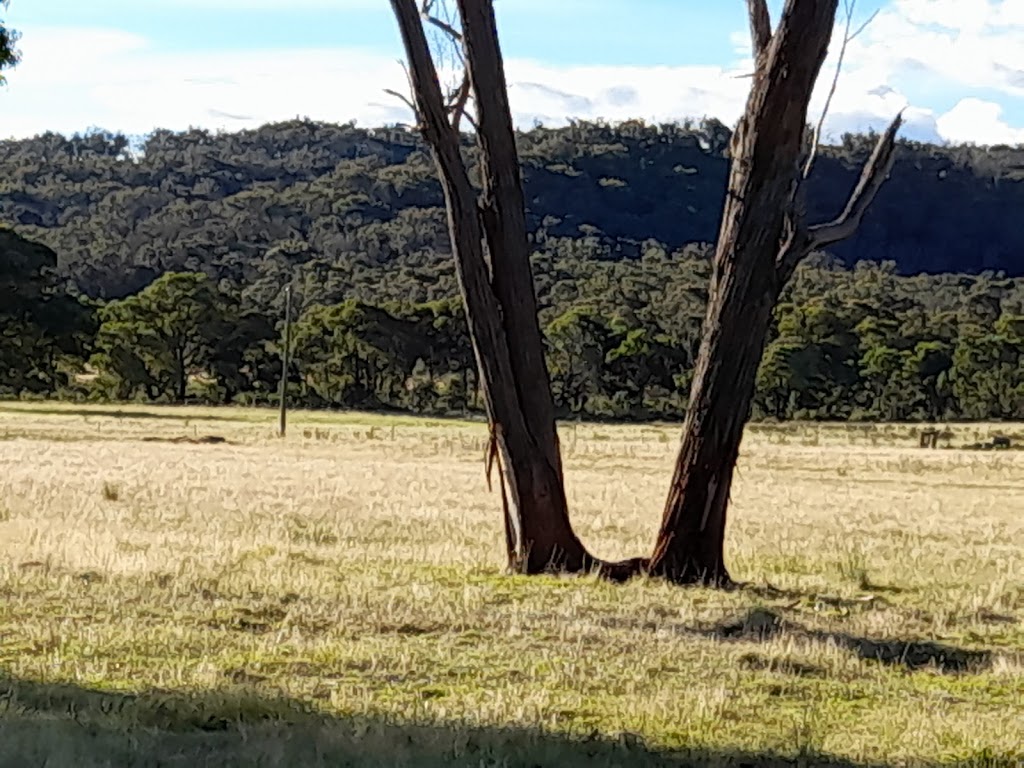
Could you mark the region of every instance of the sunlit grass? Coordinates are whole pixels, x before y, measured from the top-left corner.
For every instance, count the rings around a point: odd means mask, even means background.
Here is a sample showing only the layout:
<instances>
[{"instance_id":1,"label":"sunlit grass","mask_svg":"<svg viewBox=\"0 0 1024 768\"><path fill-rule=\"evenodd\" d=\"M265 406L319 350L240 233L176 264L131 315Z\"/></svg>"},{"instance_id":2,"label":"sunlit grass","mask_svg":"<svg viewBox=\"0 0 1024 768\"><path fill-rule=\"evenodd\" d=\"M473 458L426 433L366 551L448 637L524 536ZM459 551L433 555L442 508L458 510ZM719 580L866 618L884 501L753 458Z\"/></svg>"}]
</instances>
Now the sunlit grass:
<instances>
[{"instance_id":1,"label":"sunlit grass","mask_svg":"<svg viewBox=\"0 0 1024 768\"><path fill-rule=\"evenodd\" d=\"M814 761L824 753L853 763L898 765L914 761L1017 765L1024 717L1024 453L917 449L914 426L754 427L746 440L733 499L727 551L732 572L756 588L728 594L641 582L616 587L589 579L514 578L503 575L498 498L486 491L482 459L487 435L481 424L348 414L293 413L286 441L275 438L276 412L238 409L103 407L3 404L0 413L0 696L0 763L66 765L141 764L154 751L208 764L332 765L636 765L674 758L709 765L770 755ZM565 425L561 431L574 524L595 553L613 559L650 550L679 436L677 426ZM957 427L954 446L1020 427ZM216 437L223 443L175 442Z\"/></svg>"}]
</instances>

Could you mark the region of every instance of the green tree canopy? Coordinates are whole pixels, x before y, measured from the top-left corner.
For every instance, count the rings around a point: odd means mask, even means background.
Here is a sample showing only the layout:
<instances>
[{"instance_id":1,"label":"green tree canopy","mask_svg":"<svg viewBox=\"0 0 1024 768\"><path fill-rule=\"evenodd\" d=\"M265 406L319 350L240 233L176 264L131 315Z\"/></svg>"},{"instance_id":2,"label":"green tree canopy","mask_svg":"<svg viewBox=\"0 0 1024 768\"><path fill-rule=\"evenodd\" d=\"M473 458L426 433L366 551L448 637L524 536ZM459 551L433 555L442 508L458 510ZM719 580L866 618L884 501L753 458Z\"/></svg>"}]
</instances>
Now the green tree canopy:
<instances>
[{"instance_id":1,"label":"green tree canopy","mask_svg":"<svg viewBox=\"0 0 1024 768\"><path fill-rule=\"evenodd\" d=\"M0 15L0 85L5 83L4 70L13 67L18 63L20 56L16 46L19 35L15 30L10 29L7 25L4 17ZM0 12L6 11L8 0L0 0Z\"/></svg>"},{"instance_id":2,"label":"green tree canopy","mask_svg":"<svg viewBox=\"0 0 1024 768\"><path fill-rule=\"evenodd\" d=\"M101 324L96 342L97 350L91 361L94 366L108 376L117 395L124 400L140 391L152 399L171 399L178 402L186 400L189 376L210 369L214 347L223 334L223 303L214 284L202 273L167 273L137 294L108 304L100 310Z\"/></svg>"},{"instance_id":3,"label":"green tree canopy","mask_svg":"<svg viewBox=\"0 0 1024 768\"><path fill-rule=\"evenodd\" d=\"M44 246L27 240L7 229L0 228L0 392L17 395L26 392L52 392L63 386L80 361L92 332L90 311L85 305L65 292L65 281L58 277L56 253Z\"/></svg>"}]
</instances>

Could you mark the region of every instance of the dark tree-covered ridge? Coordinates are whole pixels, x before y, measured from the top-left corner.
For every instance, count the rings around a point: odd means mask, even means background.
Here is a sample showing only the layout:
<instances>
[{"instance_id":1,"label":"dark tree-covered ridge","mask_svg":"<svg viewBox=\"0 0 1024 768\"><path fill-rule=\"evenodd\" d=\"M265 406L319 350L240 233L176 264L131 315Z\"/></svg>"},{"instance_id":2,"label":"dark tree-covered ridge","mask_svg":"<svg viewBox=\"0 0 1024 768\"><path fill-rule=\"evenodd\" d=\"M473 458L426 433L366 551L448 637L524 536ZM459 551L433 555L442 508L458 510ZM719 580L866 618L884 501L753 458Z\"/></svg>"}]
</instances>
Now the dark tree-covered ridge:
<instances>
[{"instance_id":1,"label":"dark tree-covered ridge","mask_svg":"<svg viewBox=\"0 0 1024 768\"><path fill-rule=\"evenodd\" d=\"M403 127L369 129L294 120L236 133L157 131L134 149L125 136L95 133L70 138L52 133L25 140L0 142L0 221L58 252L62 271L88 296L113 297L135 293L165 271L197 271L253 286L257 303L277 297L283 271L301 263L320 270L315 282L357 282L361 274L381 269L429 300L449 296L453 286L431 289L451 261L441 193L431 161L417 135ZM559 129L538 128L516 134L524 171L528 224L537 245L551 238L571 239L579 258L627 260L638 257L649 240L671 251L691 243L712 242L717 235L725 187L729 128L710 119L691 126L578 123ZM1024 275L1024 232L1016 223L1024 204L1024 148L941 147L900 141L893 170L857 235L831 250L846 263L893 261L899 274L1001 271ZM821 151L808 191L809 219L824 222L842 207L876 137L845 136L841 145Z\"/></svg>"},{"instance_id":2,"label":"dark tree-covered ridge","mask_svg":"<svg viewBox=\"0 0 1024 768\"><path fill-rule=\"evenodd\" d=\"M299 121L228 134L157 132L136 152L124 136L97 134L0 142L0 224L14 227L4 251L16 296L41 298L24 328L6 320L0 339L0 395L42 391L72 397L174 397L141 361L115 352L111 327L99 335L88 329L122 310L95 311L84 327L81 301L64 302L64 292L105 303L139 294L166 273L202 273L216 290L220 328L202 349L188 386L188 399L272 402L279 372L276 344L285 283L293 284L298 322L292 375L299 403L312 407L390 407L425 413L462 412L481 408L434 165L416 137L404 128L369 130ZM781 299L759 373L753 415L781 419L1024 419L1024 284L984 269L1023 273L1021 150L923 147L900 142L895 169L863 222L861 236L890 220L906 237L854 253L866 259L850 268L821 253L801 269ZM525 176L532 265L558 415L632 419L679 418L685 409L708 296L711 242L724 188L724 126L710 122L697 126L581 125L517 134ZM810 200L830 217L839 209L869 138L848 138L849 149L827 148L816 166L824 178L839 166L849 180L827 201ZM71 357L94 362L93 373L62 386L77 366ZM33 241L47 246L45 258L27 257ZM899 263L883 258L891 249L903 254ZM0 301L0 320L15 307Z\"/></svg>"}]
</instances>

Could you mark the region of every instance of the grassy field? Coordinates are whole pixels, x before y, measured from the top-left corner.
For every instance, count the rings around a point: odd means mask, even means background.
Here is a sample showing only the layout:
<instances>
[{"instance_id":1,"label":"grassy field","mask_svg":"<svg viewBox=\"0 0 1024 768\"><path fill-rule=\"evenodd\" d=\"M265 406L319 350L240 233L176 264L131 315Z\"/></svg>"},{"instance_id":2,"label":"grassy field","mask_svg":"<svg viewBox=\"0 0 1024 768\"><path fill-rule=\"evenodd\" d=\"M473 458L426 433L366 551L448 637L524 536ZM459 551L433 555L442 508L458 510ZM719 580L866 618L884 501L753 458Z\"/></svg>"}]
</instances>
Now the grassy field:
<instances>
[{"instance_id":1,"label":"grassy field","mask_svg":"<svg viewBox=\"0 0 1024 768\"><path fill-rule=\"evenodd\" d=\"M1024 757L1024 451L919 450L912 427L753 427L747 436L734 495L727 556L734 575L752 586L730 594L639 581L617 587L592 580L504 576L498 497L486 491L483 464L485 430L478 424L352 415L294 414L287 440L274 439L275 414L267 411L0 404L0 766L221 765L698 766L786 764L856 766L949 765L1018 766ZM678 426L583 426L561 429L574 524L594 552L609 559L648 553L652 544L679 434ZM978 441L995 427L957 428L953 446Z\"/></svg>"}]
</instances>

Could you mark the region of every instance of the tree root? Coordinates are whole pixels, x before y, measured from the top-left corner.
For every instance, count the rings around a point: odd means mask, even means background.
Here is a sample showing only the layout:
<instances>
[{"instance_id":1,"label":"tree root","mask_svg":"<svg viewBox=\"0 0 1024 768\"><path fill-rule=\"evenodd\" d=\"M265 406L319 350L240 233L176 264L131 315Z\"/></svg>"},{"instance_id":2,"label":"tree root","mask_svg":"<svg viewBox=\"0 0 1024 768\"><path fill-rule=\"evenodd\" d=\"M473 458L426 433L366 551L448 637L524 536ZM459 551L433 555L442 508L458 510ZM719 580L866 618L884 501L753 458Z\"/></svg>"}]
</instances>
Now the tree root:
<instances>
[{"instance_id":1,"label":"tree root","mask_svg":"<svg viewBox=\"0 0 1024 768\"><path fill-rule=\"evenodd\" d=\"M594 574L600 579L617 584L623 584L635 578L643 578L665 581L677 586L690 586L719 589L729 591L743 588L743 583L733 581L727 572L722 568L713 578L705 578L703 574L695 569L688 569L677 573L663 572L652 572L650 568L651 562L649 557L636 557L618 561L607 561L588 555L586 560L575 567L571 567L566 564L552 564L542 570L534 572L527 572L523 575L583 575Z\"/></svg>"},{"instance_id":2,"label":"tree root","mask_svg":"<svg viewBox=\"0 0 1024 768\"><path fill-rule=\"evenodd\" d=\"M733 591L741 586L734 581L723 567L709 576L708 572L692 568L670 571L661 569L652 571L650 558L638 557L616 562L598 561L595 569L600 577L614 583L623 583L637 577L641 577L666 581L677 586L692 586Z\"/></svg>"},{"instance_id":3,"label":"tree root","mask_svg":"<svg viewBox=\"0 0 1024 768\"><path fill-rule=\"evenodd\" d=\"M624 583L636 577L646 576L649 563L649 559L644 557L638 557L616 562L611 562L596 560L594 569L600 578L615 583Z\"/></svg>"}]
</instances>

